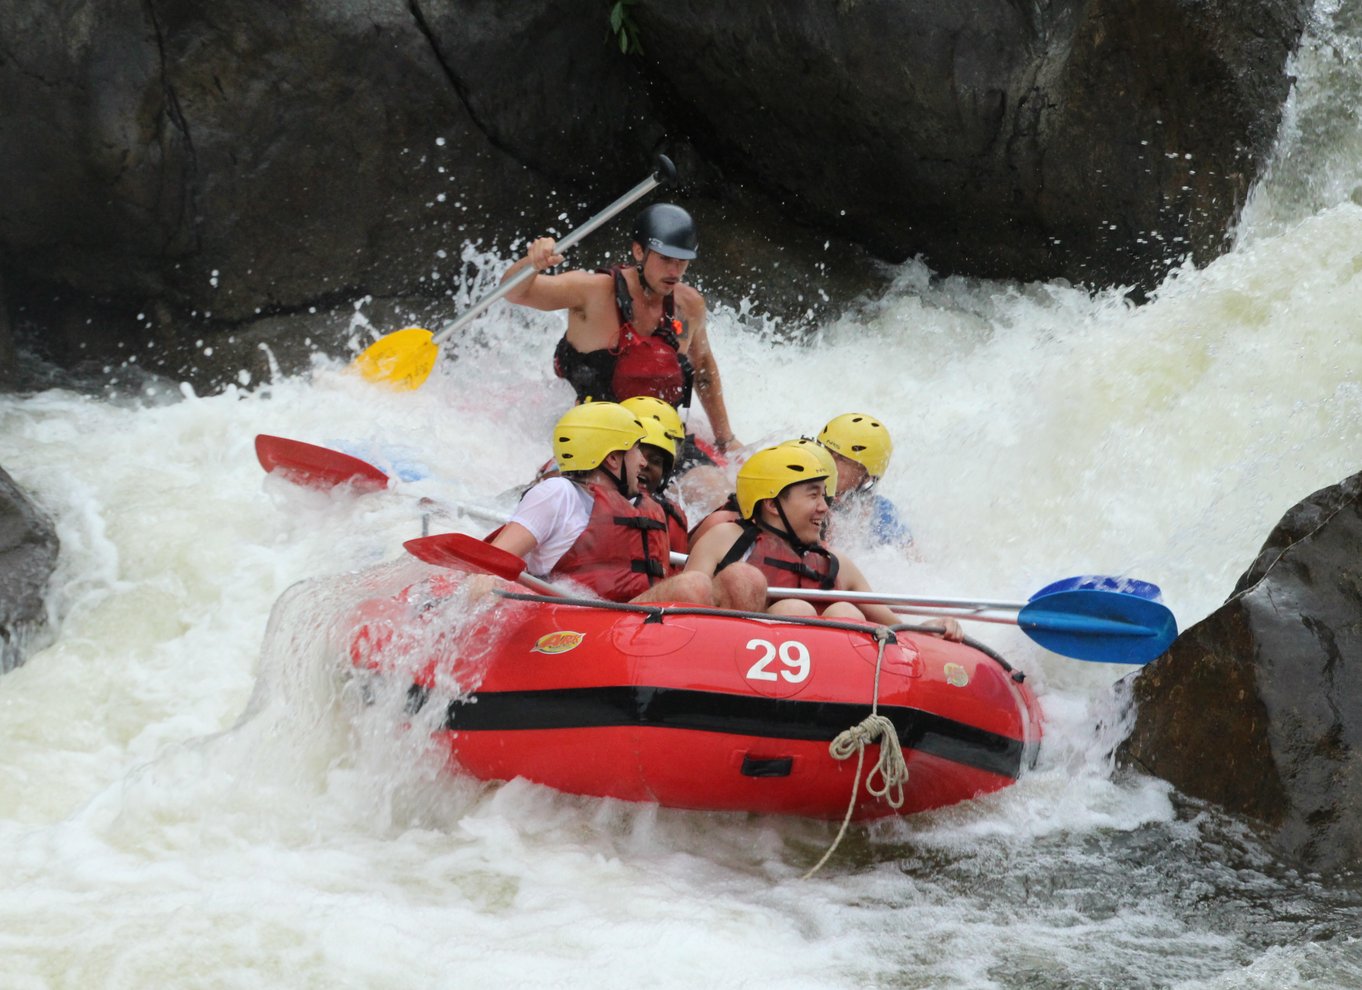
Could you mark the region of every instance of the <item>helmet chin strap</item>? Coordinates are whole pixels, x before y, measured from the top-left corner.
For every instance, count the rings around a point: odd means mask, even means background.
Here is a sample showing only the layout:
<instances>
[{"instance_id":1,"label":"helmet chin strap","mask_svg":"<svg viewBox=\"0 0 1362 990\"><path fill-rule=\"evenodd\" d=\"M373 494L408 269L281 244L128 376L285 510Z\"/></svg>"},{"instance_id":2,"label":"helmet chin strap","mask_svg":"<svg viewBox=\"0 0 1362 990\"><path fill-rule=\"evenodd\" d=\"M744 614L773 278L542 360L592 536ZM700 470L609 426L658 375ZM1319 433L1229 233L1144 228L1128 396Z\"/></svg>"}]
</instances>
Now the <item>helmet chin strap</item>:
<instances>
[{"instance_id":1,"label":"helmet chin strap","mask_svg":"<svg viewBox=\"0 0 1362 990\"><path fill-rule=\"evenodd\" d=\"M615 475L605 468L604 462L600 467L614 482L620 494L627 499L631 497L628 489L627 478L627 468L624 460L622 457L619 474Z\"/></svg>"},{"instance_id":2,"label":"helmet chin strap","mask_svg":"<svg viewBox=\"0 0 1362 990\"><path fill-rule=\"evenodd\" d=\"M656 295L658 294L649 283L644 274L644 266L649 253L649 249L644 248L643 258L636 262L635 266L641 287L647 295Z\"/></svg>"},{"instance_id":3,"label":"helmet chin strap","mask_svg":"<svg viewBox=\"0 0 1362 990\"><path fill-rule=\"evenodd\" d=\"M759 518L759 513L755 513L757 525L771 533L785 540L795 553L801 555L817 548L816 542L811 544L802 542L795 536L793 527L788 519L778 496L771 500L785 528L784 530L777 529Z\"/></svg>"}]
</instances>

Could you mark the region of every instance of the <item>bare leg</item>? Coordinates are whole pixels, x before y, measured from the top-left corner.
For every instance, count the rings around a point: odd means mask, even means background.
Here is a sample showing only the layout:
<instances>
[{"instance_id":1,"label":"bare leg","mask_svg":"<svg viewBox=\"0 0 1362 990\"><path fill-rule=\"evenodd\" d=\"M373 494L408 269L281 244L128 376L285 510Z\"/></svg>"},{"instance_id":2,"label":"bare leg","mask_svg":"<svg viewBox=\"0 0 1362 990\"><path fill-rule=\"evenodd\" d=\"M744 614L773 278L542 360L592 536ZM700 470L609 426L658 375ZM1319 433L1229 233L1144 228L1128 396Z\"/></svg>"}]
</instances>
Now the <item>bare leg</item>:
<instances>
[{"instance_id":1,"label":"bare leg","mask_svg":"<svg viewBox=\"0 0 1362 990\"><path fill-rule=\"evenodd\" d=\"M815 608L811 603L798 599L784 599L774 603L766 610L769 614L790 616L811 617L817 614Z\"/></svg>"},{"instance_id":2,"label":"bare leg","mask_svg":"<svg viewBox=\"0 0 1362 990\"><path fill-rule=\"evenodd\" d=\"M771 614L797 616L817 616L818 612L812 603L798 599L783 599L773 604L767 611ZM822 614L823 618L838 620L865 621L865 616L855 605L844 602L837 602L828 606Z\"/></svg>"},{"instance_id":3,"label":"bare leg","mask_svg":"<svg viewBox=\"0 0 1362 990\"><path fill-rule=\"evenodd\" d=\"M844 620L865 621L865 616L857 606L846 602L837 602L830 605L823 613L824 618Z\"/></svg>"},{"instance_id":4,"label":"bare leg","mask_svg":"<svg viewBox=\"0 0 1362 990\"><path fill-rule=\"evenodd\" d=\"M750 564L736 563L719 572L713 579L713 589L719 607L736 610L758 612L765 611L767 582L762 573Z\"/></svg>"},{"instance_id":5,"label":"bare leg","mask_svg":"<svg viewBox=\"0 0 1362 990\"><path fill-rule=\"evenodd\" d=\"M633 603L642 603L671 601L692 603L707 606L715 606L715 596L711 578L697 571L681 573L665 579L633 599Z\"/></svg>"}]
</instances>

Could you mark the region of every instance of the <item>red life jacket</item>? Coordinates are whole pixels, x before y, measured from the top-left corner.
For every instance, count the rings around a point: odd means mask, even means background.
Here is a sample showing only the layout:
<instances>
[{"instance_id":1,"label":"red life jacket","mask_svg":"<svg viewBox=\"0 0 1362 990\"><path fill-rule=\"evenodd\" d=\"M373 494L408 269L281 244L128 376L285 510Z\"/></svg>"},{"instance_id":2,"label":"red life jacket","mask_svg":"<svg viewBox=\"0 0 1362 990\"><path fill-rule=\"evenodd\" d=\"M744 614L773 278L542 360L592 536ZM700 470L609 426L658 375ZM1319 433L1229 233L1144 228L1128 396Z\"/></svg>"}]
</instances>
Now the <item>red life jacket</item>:
<instances>
[{"instance_id":1,"label":"red life jacket","mask_svg":"<svg viewBox=\"0 0 1362 990\"><path fill-rule=\"evenodd\" d=\"M740 522L743 532L716 567L716 572L733 563L741 561L751 548L746 562L755 567L765 576L769 585L775 587L791 587L828 590L835 588L839 564L838 558L819 542L798 552L784 536L752 522ZM829 603L813 603L820 615Z\"/></svg>"},{"instance_id":2,"label":"red life jacket","mask_svg":"<svg viewBox=\"0 0 1362 990\"><path fill-rule=\"evenodd\" d=\"M670 294L664 298L662 317L650 335L643 335L633 325L633 299L621 265L600 272L614 276L615 299L620 328L615 347L588 352L579 352L563 338L556 347L554 358L555 373L573 385L579 402L588 399L618 401L640 395L656 397L674 406L689 406L694 372L687 357L680 353L680 338L684 333L684 326L674 313L674 298Z\"/></svg>"},{"instance_id":3,"label":"red life jacket","mask_svg":"<svg viewBox=\"0 0 1362 990\"><path fill-rule=\"evenodd\" d=\"M565 576L585 585L607 600L621 602L629 601L670 573L668 523L662 508L648 495L641 496L637 506L612 487L600 483L585 485L594 500L586 528L555 566L552 574Z\"/></svg>"},{"instance_id":4,"label":"red life jacket","mask_svg":"<svg viewBox=\"0 0 1362 990\"><path fill-rule=\"evenodd\" d=\"M689 554L689 544L688 521L685 512L672 500L663 496L654 496L656 500L663 510L667 518L671 551L684 554Z\"/></svg>"}]
</instances>

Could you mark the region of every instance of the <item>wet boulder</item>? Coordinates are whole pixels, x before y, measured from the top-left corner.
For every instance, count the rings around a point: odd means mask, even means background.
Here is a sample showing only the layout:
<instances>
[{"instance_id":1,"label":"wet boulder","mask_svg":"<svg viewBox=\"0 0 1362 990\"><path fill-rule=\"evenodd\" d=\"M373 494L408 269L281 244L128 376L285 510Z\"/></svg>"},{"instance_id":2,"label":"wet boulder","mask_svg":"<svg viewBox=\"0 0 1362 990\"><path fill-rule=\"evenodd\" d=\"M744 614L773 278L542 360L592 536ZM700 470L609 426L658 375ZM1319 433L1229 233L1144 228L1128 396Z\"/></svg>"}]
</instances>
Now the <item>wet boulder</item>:
<instances>
[{"instance_id":1,"label":"wet boulder","mask_svg":"<svg viewBox=\"0 0 1362 990\"><path fill-rule=\"evenodd\" d=\"M643 50L622 54L601 0L333 0L296 3L84 0L59 5L0 0L0 37L20 39L0 56L0 267L18 335L39 336L60 364L94 357L110 339L144 357L215 331L237 332L271 316L352 309L357 298L413 299L414 319L448 315L462 287L466 242L504 250L527 235L579 223L640 178L658 149L675 156L704 227L705 262L694 271L731 302L753 297L759 309L805 314L831 294L843 305L884 280L865 252L896 262L921 254L937 271L1025 279L1059 277L1092 284L1152 285L1188 254L1200 262L1217 255L1276 135L1305 0L979 2L956 6L920 0L788 0L719 5L687 0L635 0L625 31ZM625 249L623 219L572 258L588 266Z\"/></svg>"},{"instance_id":2,"label":"wet boulder","mask_svg":"<svg viewBox=\"0 0 1362 990\"><path fill-rule=\"evenodd\" d=\"M1123 759L1174 784L1179 790L1266 824L1282 851L1314 868L1331 869L1362 865L1362 673L1362 476L1361 472L1300 502L1280 521L1224 606L1181 635L1167 654L1132 677L1128 685L1136 708L1133 730L1121 748Z\"/></svg>"},{"instance_id":3,"label":"wet boulder","mask_svg":"<svg viewBox=\"0 0 1362 990\"><path fill-rule=\"evenodd\" d=\"M853 237L893 261L920 254L937 270L1022 279L1063 277L1088 284L1156 285L1180 258L1207 261L1227 249L1230 229L1272 146L1291 81L1285 64L1299 39L1308 5L1300 0L1160 0L1137 4L1108 0L1068 0L1039 4L991 0L960 5L927 0L789 0L718 5L698 0L640 0L638 17L654 74L666 82L673 119L731 171L751 177L810 221Z\"/></svg>"},{"instance_id":4,"label":"wet boulder","mask_svg":"<svg viewBox=\"0 0 1362 990\"><path fill-rule=\"evenodd\" d=\"M474 118L412 4L394 0L286 5L260 0L210 6L181 0L96 0L56 6L0 0L0 36L24 39L0 57L0 177L11 191L0 214L0 253L15 306L58 309L70 297L77 327L132 337L202 335L194 325L241 323L259 314L299 311L326 300L433 290L432 281L447 285L463 241L487 235L490 211L548 207L549 184L498 147ZM94 316L77 304L84 299L106 307ZM60 327L59 317L37 322Z\"/></svg>"},{"instance_id":5,"label":"wet boulder","mask_svg":"<svg viewBox=\"0 0 1362 990\"><path fill-rule=\"evenodd\" d=\"M27 649L45 629L45 595L48 581L56 565L59 545L52 523L4 470L0 468L0 672L7 671L22 663Z\"/></svg>"}]
</instances>

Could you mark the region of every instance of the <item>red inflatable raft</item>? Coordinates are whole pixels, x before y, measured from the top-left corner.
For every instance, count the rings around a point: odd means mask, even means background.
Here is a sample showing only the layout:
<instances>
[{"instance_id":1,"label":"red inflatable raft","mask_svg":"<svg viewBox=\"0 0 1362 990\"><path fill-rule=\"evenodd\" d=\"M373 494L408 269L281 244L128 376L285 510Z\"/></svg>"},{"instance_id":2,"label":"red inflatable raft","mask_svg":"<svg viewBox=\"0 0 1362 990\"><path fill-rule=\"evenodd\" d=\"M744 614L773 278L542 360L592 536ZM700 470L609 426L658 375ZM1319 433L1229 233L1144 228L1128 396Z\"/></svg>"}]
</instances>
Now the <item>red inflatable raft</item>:
<instances>
[{"instance_id":1,"label":"red inflatable raft","mask_svg":"<svg viewBox=\"0 0 1362 990\"><path fill-rule=\"evenodd\" d=\"M893 722L909 773L898 808L860 786L854 817L864 819L941 807L1005 788L1033 762L1041 732L1038 708L1023 675L985 649L907 630L877 641L874 626L818 620L778 620L685 605L621 606L520 594L514 586L474 630L462 630L455 657L418 664L413 694L421 699L434 685L456 685L439 733L455 768L487 781L521 777L567 792L693 809L732 810L841 819L852 796L857 760L833 758L829 743L875 711ZM351 653L358 667L391 671L412 626L439 620L438 601L456 592L459 578L450 573L412 587L394 599L366 603ZM879 757L879 742L866 747L866 769Z\"/></svg>"}]
</instances>

